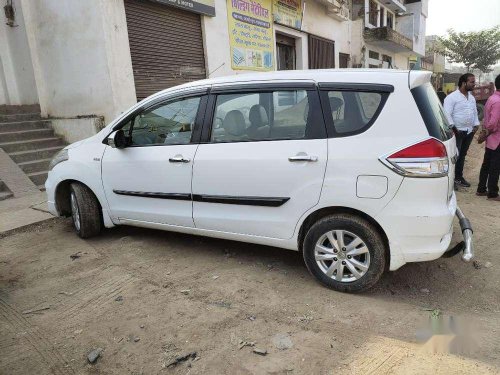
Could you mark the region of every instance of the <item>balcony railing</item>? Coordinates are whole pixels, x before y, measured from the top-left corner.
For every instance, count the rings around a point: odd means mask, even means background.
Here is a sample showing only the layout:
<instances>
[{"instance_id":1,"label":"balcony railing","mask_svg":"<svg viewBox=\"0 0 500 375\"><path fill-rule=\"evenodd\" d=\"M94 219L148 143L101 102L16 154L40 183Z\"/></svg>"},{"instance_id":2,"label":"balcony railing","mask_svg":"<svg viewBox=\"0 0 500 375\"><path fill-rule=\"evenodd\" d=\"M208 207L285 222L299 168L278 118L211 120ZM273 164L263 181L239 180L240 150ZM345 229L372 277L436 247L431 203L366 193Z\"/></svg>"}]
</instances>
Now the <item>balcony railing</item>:
<instances>
[{"instance_id":1,"label":"balcony railing","mask_svg":"<svg viewBox=\"0 0 500 375\"><path fill-rule=\"evenodd\" d=\"M370 29L366 28L364 32L364 38L366 42L372 45L380 47L396 53L409 52L413 52L413 41L405 36L388 27L379 27Z\"/></svg>"}]
</instances>

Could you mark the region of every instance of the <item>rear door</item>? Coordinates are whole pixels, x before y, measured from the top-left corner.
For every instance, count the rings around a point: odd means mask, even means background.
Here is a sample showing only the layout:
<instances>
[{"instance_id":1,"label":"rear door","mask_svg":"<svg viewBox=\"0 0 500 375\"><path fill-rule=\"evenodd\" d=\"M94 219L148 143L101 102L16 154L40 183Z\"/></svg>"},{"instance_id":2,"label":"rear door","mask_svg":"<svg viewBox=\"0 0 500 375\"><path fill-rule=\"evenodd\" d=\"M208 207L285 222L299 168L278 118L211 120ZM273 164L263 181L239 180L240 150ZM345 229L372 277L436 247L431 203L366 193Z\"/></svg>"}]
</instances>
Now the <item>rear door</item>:
<instances>
[{"instance_id":1,"label":"rear door","mask_svg":"<svg viewBox=\"0 0 500 375\"><path fill-rule=\"evenodd\" d=\"M309 209L317 204L320 196L327 160L327 145L326 132L316 86L312 83L271 86L214 87L207 108L212 108L211 117L207 114L202 137L204 141L197 150L193 172L193 218L197 228L226 232L284 239L291 238L299 218Z\"/></svg>"}]
</instances>

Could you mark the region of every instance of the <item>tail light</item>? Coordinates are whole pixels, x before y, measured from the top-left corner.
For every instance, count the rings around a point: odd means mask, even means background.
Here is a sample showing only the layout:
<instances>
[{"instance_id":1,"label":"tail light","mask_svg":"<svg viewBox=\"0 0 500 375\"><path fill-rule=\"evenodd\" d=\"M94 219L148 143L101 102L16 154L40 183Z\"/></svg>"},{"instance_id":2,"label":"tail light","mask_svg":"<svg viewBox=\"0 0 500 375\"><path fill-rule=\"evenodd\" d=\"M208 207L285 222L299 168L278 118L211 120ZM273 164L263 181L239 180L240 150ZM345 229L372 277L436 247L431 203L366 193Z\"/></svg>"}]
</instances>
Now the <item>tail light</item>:
<instances>
[{"instance_id":1,"label":"tail light","mask_svg":"<svg viewBox=\"0 0 500 375\"><path fill-rule=\"evenodd\" d=\"M441 142L434 138L431 138L415 144L393 153L380 159L383 163L398 174L409 177L442 177L447 175L449 170L449 161L445 145Z\"/></svg>"}]
</instances>

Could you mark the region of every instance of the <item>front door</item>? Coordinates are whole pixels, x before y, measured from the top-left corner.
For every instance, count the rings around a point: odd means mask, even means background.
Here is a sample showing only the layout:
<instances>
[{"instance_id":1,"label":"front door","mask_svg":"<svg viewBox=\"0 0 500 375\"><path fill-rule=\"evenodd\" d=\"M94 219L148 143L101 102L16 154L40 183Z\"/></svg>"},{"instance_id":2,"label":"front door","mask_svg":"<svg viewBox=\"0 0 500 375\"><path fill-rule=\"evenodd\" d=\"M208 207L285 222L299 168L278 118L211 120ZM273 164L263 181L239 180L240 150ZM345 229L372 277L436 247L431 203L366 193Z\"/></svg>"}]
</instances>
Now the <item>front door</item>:
<instances>
[{"instance_id":1,"label":"front door","mask_svg":"<svg viewBox=\"0 0 500 375\"><path fill-rule=\"evenodd\" d=\"M295 43L295 39L280 34L276 34L276 40L277 62L277 70L296 70L296 58Z\"/></svg>"},{"instance_id":2,"label":"front door","mask_svg":"<svg viewBox=\"0 0 500 375\"><path fill-rule=\"evenodd\" d=\"M342 68L348 68L348 67L350 56L349 54L341 53L339 53L339 67Z\"/></svg>"},{"instance_id":3,"label":"front door","mask_svg":"<svg viewBox=\"0 0 500 375\"><path fill-rule=\"evenodd\" d=\"M193 227L191 192L191 182L193 163L197 145L192 138L193 130L203 116L200 103L207 98L200 96L190 96L172 99L157 103L139 112L121 126L126 135L129 146L123 149L107 147L102 160L102 180L112 216L116 219L158 223L188 227Z\"/></svg>"},{"instance_id":4,"label":"front door","mask_svg":"<svg viewBox=\"0 0 500 375\"><path fill-rule=\"evenodd\" d=\"M292 237L299 218L309 209L317 204L319 199L327 161L327 144L326 133L316 89L313 84L300 88L261 89L254 91L244 87L238 92L223 91L211 95L210 102L213 106L213 117L204 122L205 141L198 148L193 171L193 217L197 228L233 233L287 239ZM218 92L216 87L212 92Z\"/></svg>"}]
</instances>

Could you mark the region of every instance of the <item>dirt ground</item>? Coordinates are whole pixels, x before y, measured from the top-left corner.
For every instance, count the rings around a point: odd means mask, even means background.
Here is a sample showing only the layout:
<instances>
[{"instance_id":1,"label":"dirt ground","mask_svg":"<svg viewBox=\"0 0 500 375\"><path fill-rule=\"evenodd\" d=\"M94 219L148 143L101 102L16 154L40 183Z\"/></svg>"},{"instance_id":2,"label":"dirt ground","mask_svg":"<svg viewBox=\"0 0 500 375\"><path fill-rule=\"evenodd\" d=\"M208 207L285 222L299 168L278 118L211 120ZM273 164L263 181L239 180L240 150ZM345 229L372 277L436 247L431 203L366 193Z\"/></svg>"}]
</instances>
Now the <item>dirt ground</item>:
<instances>
[{"instance_id":1,"label":"dirt ground","mask_svg":"<svg viewBox=\"0 0 500 375\"><path fill-rule=\"evenodd\" d=\"M269 247L128 227L105 230L99 238L81 241L73 232L70 219L56 219L0 239L0 374L343 374L500 374L500 205L475 196L474 187L458 193L459 203L474 225L477 265L465 264L457 257L418 264L410 264L386 275L375 288L363 294L351 295L334 292L319 285L309 274L299 253ZM466 177L476 183L483 150L476 143L468 156ZM102 347L101 356L93 366L87 362L87 353ZM194 353L186 360L175 363L175 358ZM254 349L267 350L267 355L255 354Z\"/></svg>"}]
</instances>

